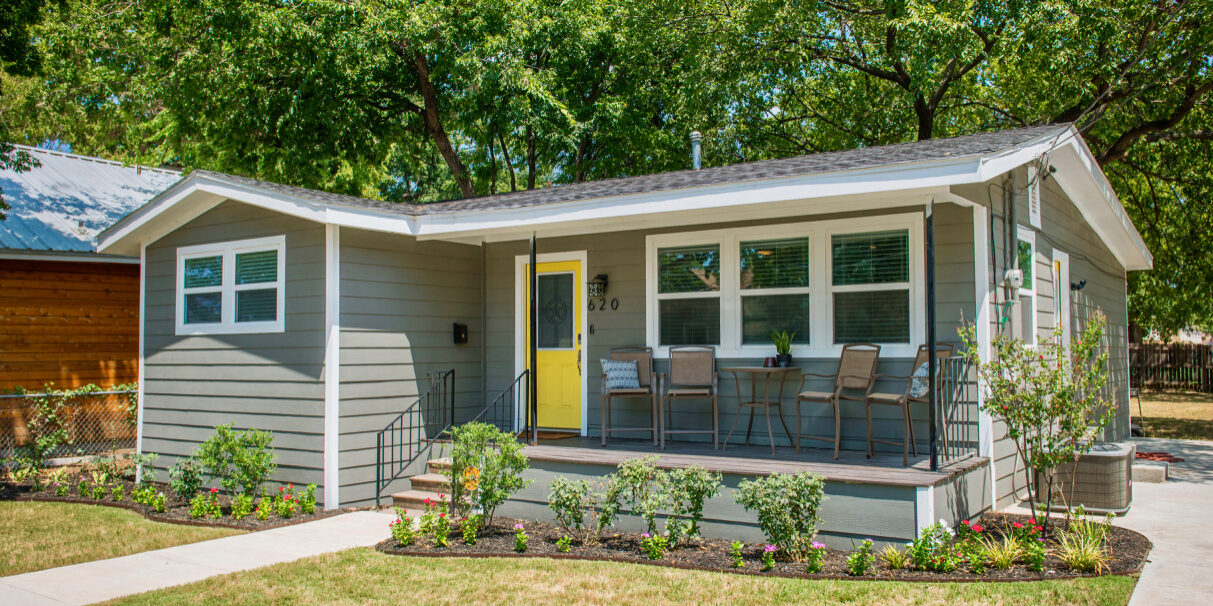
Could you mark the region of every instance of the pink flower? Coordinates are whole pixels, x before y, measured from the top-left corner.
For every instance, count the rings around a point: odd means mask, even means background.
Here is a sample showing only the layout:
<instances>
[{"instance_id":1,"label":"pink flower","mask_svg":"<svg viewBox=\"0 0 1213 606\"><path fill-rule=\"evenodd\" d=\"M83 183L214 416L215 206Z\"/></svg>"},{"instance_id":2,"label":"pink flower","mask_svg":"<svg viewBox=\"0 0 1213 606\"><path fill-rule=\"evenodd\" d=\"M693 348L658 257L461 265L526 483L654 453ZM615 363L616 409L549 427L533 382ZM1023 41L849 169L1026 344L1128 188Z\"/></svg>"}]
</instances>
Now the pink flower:
<instances>
[{"instance_id":1,"label":"pink flower","mask_svg":"<svg viewBox=\"0 0 1213 606\"><path fill-rule=\"evenodd\" d=\"M217 488L212 487L209 491L213 494L218 492Z\"/></svg>"},{"instance_id":2,"label":"pink flower","mask_svg":"<svg viewBox=\"0 0 1213 606\"><path fill-rule=\"evenodd\" d=\"M650 534L647 532L643 532L642 535L643 538L650 538Z\"/></svg>"},{"instance_id":3,"label":"pink flower","mask_svg":"<svg viewBox=\"0 0 1213 606\"><path fill-rule=\"evenodd\" d=\"M1022 523L1016 522L1012 524L1015 529L1023 528L1024 525Z\"/></svg>"},{"instance_id":4,"label":"pink flower","mask_svg":"<svg viewBox=\"0 0 1213 606\"><path fill-rule=\"evenodd\" d=\"M431 503L431 499L427 497L427 498L424 499L423 502L426 506L429 506Z\"/></svg>"},{"instance_id":5,"label":"pink flower","mask_svg":"<svg viewBox=\"0 0 1213 606\"><path fill-rule=\"evenodd\" d=\"M439 500L441 500L445 498L445 494L443 493L439 493L438 498L439 496Z\"/></svg>"},{"instance_id":6,"label":"pink flower","mask_svg":"<svg viewBox=\"0 0 1213 606\"><path fill-rule=\"evenodd\" d=\"M967 520L962 520L961 523L962 525L969 526L970 524L971 523Z\"/></svg>"},{"instance_id":7,"label":"pink flower","mask_svg":"<svg viewBox=\"0 0 1213 606\"><path fill-rule=\"evenodd\" d=\"M514 527L515 530L523 530L524 526L521 524L515 524Z\"/></svg>"},{"instance_id":8,"label":"pink flower","mask_svg":"<svg viewBox=\"0 0 1213 606\"><path fill-rule=\"evenodd\" d=\"M1032 525L1036 525L1036 520L1035 518L1031 518L1028 520L1028 524Z\"/></svg>"},{"instance_id":9,"label":"pink flower","mask_svg":"<svg viewBox=\"0 0 1213 606\"><path fill-rule=\"evenodd\" d=\"M1041 526L1036 526L1032 529L1036 532L1039 532L1043 530L1043 527Z\"/></svg>"},{"instance_id":10,"label":"pink flower","mask_svg":"<svg viewBox=\"0 0 1213 606\"><path fill-rule=\"evenodd\" d=\"M972 530L977 533L978 533L982 532L983 528L981 525L972 525Z\"/></svg>"},{"instance_id":11,"label":"pink flower","mask_svg":"<svg viewBox=\"0 0 1213 606\"><path fill-rule=\"evenodd\" d=\"M811 547L814 549L819 549L817 550L825 549L826 547L823 543L817 542L815 541L811 543Z\"/></svg>"},{"instance_id":12,"label":"pink flower","mask_svg":"<svg viewBox=\"0 0 1213 606\"><path fill-rule=\"evenodd\" d=\"M764 552L769 553L779 550L777 549L779 548L772 544L768 544L764 546Z\"/></svg>"},{"instance_id":13,"label":"pink flower","mask_svg":"<svg viewBox=\"0 0 1213 606\"><path fill-rule=\"evenodd\" d=\"M439 513L439 518L445 518L446 513Z\"/></svg>"}]
</instances>

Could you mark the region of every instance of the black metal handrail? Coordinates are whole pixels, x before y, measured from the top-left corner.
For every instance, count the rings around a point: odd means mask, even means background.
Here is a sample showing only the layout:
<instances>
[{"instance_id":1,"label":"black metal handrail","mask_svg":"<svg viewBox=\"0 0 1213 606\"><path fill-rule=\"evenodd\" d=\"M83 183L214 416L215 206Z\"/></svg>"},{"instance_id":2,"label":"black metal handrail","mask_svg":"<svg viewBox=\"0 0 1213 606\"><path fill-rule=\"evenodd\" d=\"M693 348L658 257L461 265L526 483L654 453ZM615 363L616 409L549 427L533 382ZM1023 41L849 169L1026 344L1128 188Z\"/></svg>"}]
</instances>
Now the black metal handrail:
<instances>
[{"instance_id":1,"label":"black metal handrail","mask_svg":"<svg viewBox=\"0 0 1213 606\"><path fill-rule=\"evenodd\" d=\"M526 402L525 396L526 382L529 370L523 370L514 380L511 384L504 389L471 420L487 423L494 426L504 432L512 433L515 427L517 412L517 402Z\"/></svg>"},{"instance_id":2,"label":"black metal handrail","mask_svg":"<svg viewBox=\"0 0 1213 606\"><path fill-rule=\"evenodd\" d=\"M430 450L434 442L449 434L455 418L455 371L452 369L429 375L431 385L417 399L376 434L376 506L379 506L382 491L392 482L397 479L423 454Z\"/></svg>"},{"instance_id":3,"label":"black metal handrail","mask_svg":"<svg viewBox=\"0 0 1213 606\"><path fill-rule=\"evenodd\" d=\"M937 433L937 450L939 457L939 465L943 466L978 454L979 429L976 392L977 386L970 361L961 354L938 359L936 394L936 401L940 413L936 417L939 425Z\"/></svg>"}]
</instances>

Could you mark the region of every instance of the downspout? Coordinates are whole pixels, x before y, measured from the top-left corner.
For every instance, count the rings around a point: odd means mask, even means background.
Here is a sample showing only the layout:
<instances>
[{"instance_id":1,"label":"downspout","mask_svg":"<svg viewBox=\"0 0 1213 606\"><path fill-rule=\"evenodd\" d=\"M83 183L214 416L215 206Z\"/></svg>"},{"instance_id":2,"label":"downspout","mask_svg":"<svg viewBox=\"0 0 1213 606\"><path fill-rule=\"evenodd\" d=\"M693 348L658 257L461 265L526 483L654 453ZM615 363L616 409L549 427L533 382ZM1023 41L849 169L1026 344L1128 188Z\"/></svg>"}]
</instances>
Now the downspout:
<instances>
[{"instance_id":1,"label":"downspout","mask_svg":"<svg viewBox=\"0 0 1213 606\"><path fill-rule=\"evenodd\" d=\"M480 244L481 252L481 278L480 283L481 293L481 300L480 349L481 375L481 402L487 401L487 336L487 252L486 243L482 240Z\"/></svg>"}]
</instances>

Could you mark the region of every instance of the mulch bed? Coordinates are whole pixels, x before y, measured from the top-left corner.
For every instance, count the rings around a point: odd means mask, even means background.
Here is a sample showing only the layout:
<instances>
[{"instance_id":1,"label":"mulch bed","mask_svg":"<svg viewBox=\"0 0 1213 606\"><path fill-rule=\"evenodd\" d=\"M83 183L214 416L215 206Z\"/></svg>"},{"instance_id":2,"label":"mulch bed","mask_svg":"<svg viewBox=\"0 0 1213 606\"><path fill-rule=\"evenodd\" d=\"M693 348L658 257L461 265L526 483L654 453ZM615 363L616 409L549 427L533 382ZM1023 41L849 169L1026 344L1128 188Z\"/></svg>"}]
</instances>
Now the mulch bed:
<instances>
[{"instance_id":1,"label":"mulch bed","mask_svg":"<svg viewBox=\"0 0 1213 606\"><path fill-rule=\"evenodd\" d=\"M1145 452L1140 451L1136 452L1136 459L1171 463L1184 462L1183 458L1173 456L1166 452Z\"/></svg>"},{"instance_id":2,"label":"mulch bed","mask_svg":"<svg viewBox=\"0 0 1213 606\"><path fill-rule=\"evenodd\" d=\"M507 519L496 519L492 528L485 531L475 545L465 545L457 532L453 532L447 548L437 548L422 539L410 546L403 546L391 538L379 543L376 548L388 554L430 557L538 557L585 560L603 560L732 573L815 579L891 580L908 581L1031 581L1096 576L1071 570L1055 555L1047 555L1043 572L1033 572L1020 565L1007 570L990 569L980 575L965 571L942 573L906 569L891 570L878 557L873 576L849 577L845 569L847 551L829 550L819 574L805 574L803 563L777 562L771 571L763 572L761 561L762 544L748 544L743 551L745 567L733 568L733 559L728 553L731 541L708 539L667 552L662 560L648 560L643 554L638 533L616 533L605 536L598 545L581 545L575 542L568 553L559 553L556 543L563 535L559 528L546 523ZM1140 573L1152 545L1142 534L1114 526L1106 539L1113 559L1106 574L1128 575ZM997 536L1014 522L1026 522L1029 516L989 513L980 518L980 524ZM516 552L513 525L522 523L529 537L525 554ZM1055 547L1054 538L1047 541L1050 548Z\"/></svg>"},{"instance_id":3,"label":"mulch bed","mask_svg":"<svg viewBox=\"0 0 1213 606\"><path fill-rule=\"evenodd\" d=\"M166 493L166 509L162 514L153 508L136 503L130 499L135 486L132 481L123 480L118 482L125 487L123 500L115 501L109 496L100 500L79 496L73 483L66 497L59 497L52 487L36 492L28 485L8 482L0 483L0 500L33 501L74 503L112 507L133 511L152 521L198 526L228 528L252 531L265 530L313 521L356 510L355 508L324 510L318 505L316 513L309 515L297 514L288 519L272 515L264 521L258 519L252 514L238 521L230 517L230 510L225 498L221 497L223 517L218 519L205 518L195 519L190 516L188 502L177 499L165 484L155 484L156 490Z\"/></svg>"}]
</instances>

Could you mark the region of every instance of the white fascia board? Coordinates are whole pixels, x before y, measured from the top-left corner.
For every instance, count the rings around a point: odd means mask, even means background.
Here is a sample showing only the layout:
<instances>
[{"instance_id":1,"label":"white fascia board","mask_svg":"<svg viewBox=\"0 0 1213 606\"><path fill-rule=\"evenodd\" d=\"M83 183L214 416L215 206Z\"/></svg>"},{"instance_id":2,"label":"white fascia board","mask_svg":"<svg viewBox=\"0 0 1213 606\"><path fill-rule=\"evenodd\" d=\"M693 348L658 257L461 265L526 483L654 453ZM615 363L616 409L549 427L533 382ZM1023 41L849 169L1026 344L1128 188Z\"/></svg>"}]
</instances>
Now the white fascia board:
<instances>
[{"instance_id":1,"label":"white fascia board","mask_svg":"<svg viewBox=\"0 0 1213 606\"><path fill-rule=\"evenodd\" d=\"M415 234L414 219L408 216L353 208L337 207L300 199L286 194L233 184L207 175L191 175L170 188L130 215L97 236L98 252L122 254L138 250L138 241L153 242L224 201L231 200L320 223L409 235Z\"/></svg>"},{"instance_id":2,"label":"white fascia board","mask_svg":"<svg viewBox=\"0 0 1213 606\"><path fill-rule=\"evenodd\" d=\"M930 189L944 190L950 185L975 180L981 161L976 156L961 159L909 164L870 170L851 171L737 182L694 188L614 196L583 201L558 203L513 209L431 214L418 217L418 236L422 238L499 230L515 230L524 223L529 229L552 224L587 221L616 220L621 218L692 211L702 213L725 208L789 201L803 202L828 198ZM818 213L817 208L804 208L805 214Z\"/></svg>"}]
</instances>

